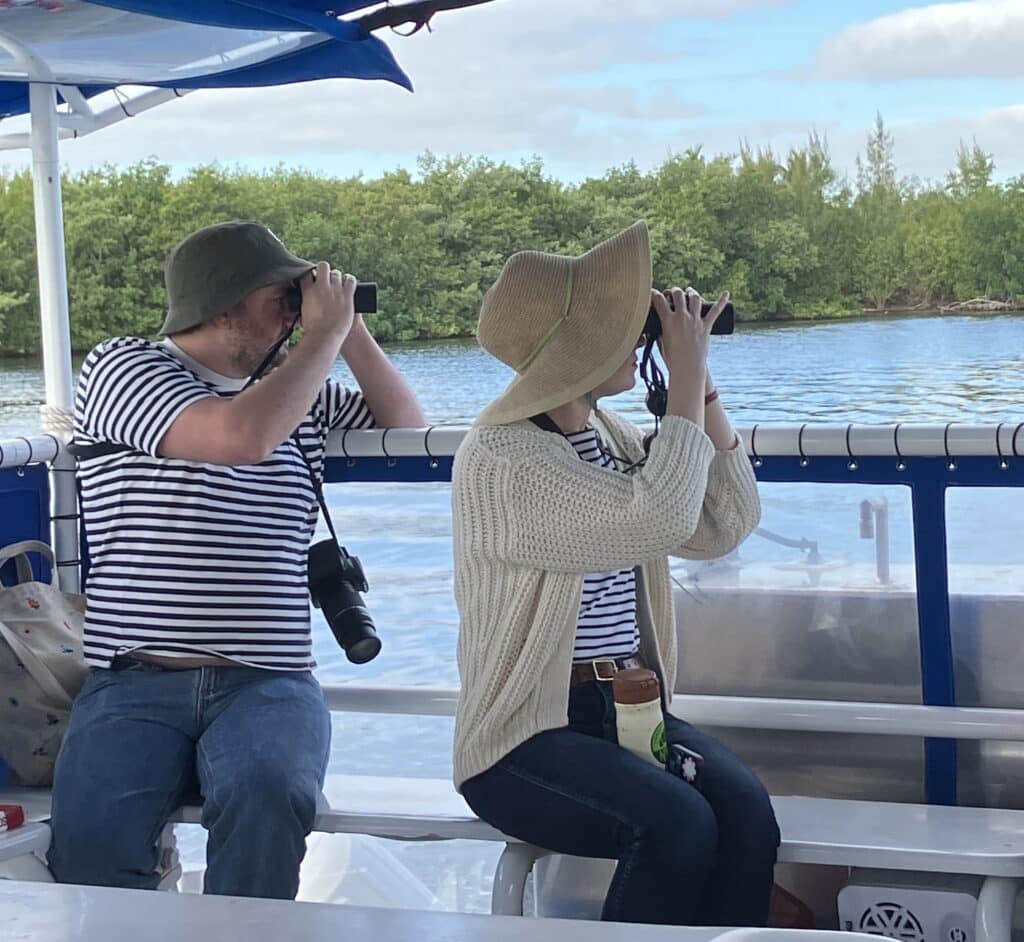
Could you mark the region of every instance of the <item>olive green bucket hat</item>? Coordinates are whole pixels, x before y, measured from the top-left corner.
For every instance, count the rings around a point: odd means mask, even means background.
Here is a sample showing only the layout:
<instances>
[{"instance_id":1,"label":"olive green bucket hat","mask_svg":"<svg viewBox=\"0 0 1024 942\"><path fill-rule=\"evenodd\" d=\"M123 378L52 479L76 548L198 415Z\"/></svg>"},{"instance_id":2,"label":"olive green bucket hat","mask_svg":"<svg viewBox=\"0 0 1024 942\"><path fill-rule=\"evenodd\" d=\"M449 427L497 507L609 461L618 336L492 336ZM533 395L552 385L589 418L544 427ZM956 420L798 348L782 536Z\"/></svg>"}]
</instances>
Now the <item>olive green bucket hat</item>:
<instances>
[{"instance_id":1,"label":"olive green bucket hat","mask_svg":"<svg viewBox=\"0 0 1024 942\"><path fill-rule=\"evenodd\" d=\"M254 222L232 221L203 228L188 236L171 251L165 263L165 282L169 298L169 308L159 334L171 335L205 323L230 309L252 292L267 285L299 278L316 267L314 263L291 254L268 227Z\"/></svg>"}]
</instances>

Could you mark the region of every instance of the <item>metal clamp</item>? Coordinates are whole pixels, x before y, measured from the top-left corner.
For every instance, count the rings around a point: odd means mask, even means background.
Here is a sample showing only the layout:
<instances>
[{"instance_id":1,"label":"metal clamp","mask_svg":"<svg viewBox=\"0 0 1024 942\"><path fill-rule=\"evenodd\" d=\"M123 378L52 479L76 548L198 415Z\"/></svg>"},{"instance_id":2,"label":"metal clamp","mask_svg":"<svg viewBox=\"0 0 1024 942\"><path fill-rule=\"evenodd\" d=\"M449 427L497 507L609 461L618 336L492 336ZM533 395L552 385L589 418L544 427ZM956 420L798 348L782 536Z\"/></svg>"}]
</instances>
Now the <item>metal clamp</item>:
<instances>
[{"instance_id":1,"label":"metal clamp","mask_svg":"<svg viewBox=\"0 0 1024 942\"><path fill-rule=\"evenodd\" d=\"M1012 449L1014 457L1020 457L1017 447L1017 440L1018 434L1024 425L1024 422L1017 424L1012 437Z\"/></svg>"},{"instance_id":2,"label":"metal clamp","mask_svg":"<svg viewBox=\"0 0 1024 942\"><path fill-rule=\"evenodd\" d=\"M800 426L798 434L798 451L800 458L800 468L806 468L809 464L809 459L803 449L803 437L806 426L806 422Z\"/></svg>"},{"instance_id":3,"label":"metal clamp","mask_svg":"<svg viewBox=\"0 0 1024 942\"><path fill-rule=\"evenodd\" d=\"M947 461L947 470L951 471L956 471L957 467L956 460L949 450L949 432L953 423L950 422L945 424L944 435L944 450Z\"/></svg>"},{"instance_id":4,"label":"metal clamp","mask_svg":"<svg viewBox=\"0 0 1024 942\"><path fill-rule=\"evenodd\" d=\"M852 472L858 470L859 466L856 456L852 453L851 436L852 424L848 424L845 434L845 442L849 460L847 467Z\"/></svg>"},{"instance_id":5,"label":"metal clamp","mask_svg":"<svg viewBox=\"0 0 1024 942\"><path fill-rule=\"evenodd\" d=\"M391 428L386 426L383 430L381 445L381 449L386 462L386 466L390 468L394 467L396 463L395 457L389 454L386 448L386 438Z\"/></svg>"},{"instance_id":6,"label":"metal clamp","mask_svg":"<svg viewBox=\"0 0 1024 942\"><path fill-rule=\"evenodd\" d=\"M751 455L753 459L753 465L756 469L762 467L764 462L762 457L757 453L756 446L756 435L758 427L756 422L751 431L750 445Z\"/></svg>"},{"instance_id":7,"label":"metal clamp","mask_svg":"<svg viewBox=\"0 0 1024 942\"><path fill-rule=\"evenodd\" d=\"M28 446L28 456L24 463L16 468L16 473L18 477L24 477L25 470L33 461L33 447L31 442L27 437L21 436L16 437Z\"/></svg>"},{"instance_id":8,"label":"metal clamp","mask_svg":"<svg viewBox=\"0 0 1024 942\"><path fill-rule=\"evenodd\" d=\"M347 436L352 429L352 427L350 426L345 428L342 434L341 444L341 448L343 455L346 460L346 466L350 468L355 466L356 462L354 458L348 453L346 444Z\"/></svg>"},{"instance_id":9,"label":"metal clamp","mask_svg":"<svg viewBox=\"0 0 1024 942\"><path fill-rule=\"evenodd\" d=\"M893 440L894 448L897 459L897 463L896 467L898 471L905 471L907 466L899 446L898 435L902 423L896 423L893 433Z\"/></svg>"},{"instance_id":10,"label":"metal clamp","mask_svg":"<svg viewBox=\"0 0 1024 942\"><path fill-rule=\"evenodd\" d=\"M439 464L437 457L432 454L429 447L429 436L435 427L436 426L431 426L426 429L424 440L424 450L428 458L429 468L436 469Z\"/></svg>"},{"instance_id":11,"label":"metal clamp","mask_svg":"<svg viewBox=\"0 0 1024 942\"><path fill-rule=\"evenodd\" d=\"M1004 423L1000 422L997 426L995 437L995 442L998 459L998 465L999 469L1004 471L1009 469L1009 463L1002 451L1000 439L1001 429Z\"/></svg>"}]
</instances>

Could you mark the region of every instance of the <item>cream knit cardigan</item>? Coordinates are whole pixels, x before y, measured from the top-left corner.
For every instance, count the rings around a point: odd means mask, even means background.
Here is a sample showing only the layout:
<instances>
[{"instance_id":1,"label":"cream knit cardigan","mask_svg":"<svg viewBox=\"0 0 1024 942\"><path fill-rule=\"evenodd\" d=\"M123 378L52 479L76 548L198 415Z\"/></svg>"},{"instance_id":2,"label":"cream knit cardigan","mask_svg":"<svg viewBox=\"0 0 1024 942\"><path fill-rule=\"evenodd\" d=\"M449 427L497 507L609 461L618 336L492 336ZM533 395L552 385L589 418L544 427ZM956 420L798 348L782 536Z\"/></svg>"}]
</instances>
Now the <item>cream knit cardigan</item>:
<instances>
[{"instance_id":1,"label":"cream knit cardigan","mask_svg":"<svg viewBox=\"0 0 1024 942\"><path fill-rule=\"evenodd\" d=\"M473 427L455 455L452 482L455 595L460 614L458 660L461 682L454 745L455 786L484 771L537 732L566 725L569 684L575 630L585 573L638 566L638 619L642 656L658 673L668 702L676 677L676 645L673 601L667 555L698 559L718 557L732 550L754 529L761 515L754 474L742 447L718 453L705 433L689 420L668 415L642 469L629 475L582 461L568 441L525 421L508 425ZM613 413L601 411L606 443L616 454L623 447L633 459L642 455L641 431Z\"/></svg>"}]
</instances>

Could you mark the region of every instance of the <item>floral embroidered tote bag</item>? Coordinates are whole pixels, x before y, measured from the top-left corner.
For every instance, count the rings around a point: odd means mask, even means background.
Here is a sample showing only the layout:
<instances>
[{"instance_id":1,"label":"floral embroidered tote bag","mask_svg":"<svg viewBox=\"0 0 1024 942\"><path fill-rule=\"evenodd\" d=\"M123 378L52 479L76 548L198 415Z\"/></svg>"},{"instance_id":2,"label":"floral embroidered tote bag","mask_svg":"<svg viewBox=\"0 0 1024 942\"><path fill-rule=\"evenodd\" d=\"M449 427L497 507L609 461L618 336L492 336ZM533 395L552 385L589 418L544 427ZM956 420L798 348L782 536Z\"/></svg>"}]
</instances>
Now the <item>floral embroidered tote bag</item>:
<instances>
[{"instance_id":1,"label":"floral embroidered tote bag","mask_svg":"<svg viewBox=\"0 0 1024 942\"><path fill-rule=\"evenodd\" d=\"M0 586L0 754L12 769L20 785L49 785L52 781L53 769L73 700L89 673L83 657L82 631L85 606L85 596L61 592L57 586L53 553L48 545L32 540L12 544L0 549L0 565L14 559L18 582L12 586ZM48 559L53 574L51 583L35 582L27 554L35 552Z\"/></svg>"}]
</instances>

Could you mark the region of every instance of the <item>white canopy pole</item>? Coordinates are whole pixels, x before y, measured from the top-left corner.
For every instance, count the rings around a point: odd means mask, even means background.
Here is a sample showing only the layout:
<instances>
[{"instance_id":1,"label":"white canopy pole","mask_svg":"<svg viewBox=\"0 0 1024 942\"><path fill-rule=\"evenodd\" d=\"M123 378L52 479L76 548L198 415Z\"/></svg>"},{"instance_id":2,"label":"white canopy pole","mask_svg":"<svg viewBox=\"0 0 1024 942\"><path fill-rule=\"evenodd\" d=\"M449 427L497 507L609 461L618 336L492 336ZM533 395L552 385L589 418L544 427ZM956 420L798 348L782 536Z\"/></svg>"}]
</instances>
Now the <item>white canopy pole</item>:
<instances>
[{"instance_id":1,"label":"white canopy pole","mask_svg":"<svg viewBox=\"0 0 1024 942\"><path fill-rule=\"evenodd\" d=\"M61 416L69 417L73 408L73 383L58 137L56 89L54 85L34 82L29 85L31 121L32 165L43 362L46 400L47 428L65 440L70 437L70 427L59 420ZM79 549L74 459L62 449L54 463L52 480L53 541L61 588L67 591L78 591L80 583L78 561Z\"/></svg>"},{"instance_id":2,"label":"white canopy pole","mask_svg":"<svg viewBox=\"0 0 1024 942\"><path fill-rule=\"evenodd\" d=\"M77 109L70 113L57 113L58 139L79 138L140 114L164 102L190 94L191 89L156 88L131 98L120 101L102 110L85 112ZM0 134L0 150L9 150L31 147L31 135L27 133Z\"/></svg>"}]
</instances>

